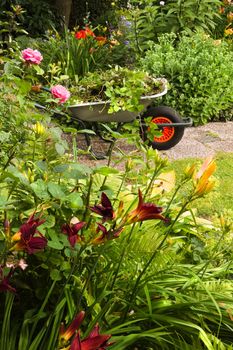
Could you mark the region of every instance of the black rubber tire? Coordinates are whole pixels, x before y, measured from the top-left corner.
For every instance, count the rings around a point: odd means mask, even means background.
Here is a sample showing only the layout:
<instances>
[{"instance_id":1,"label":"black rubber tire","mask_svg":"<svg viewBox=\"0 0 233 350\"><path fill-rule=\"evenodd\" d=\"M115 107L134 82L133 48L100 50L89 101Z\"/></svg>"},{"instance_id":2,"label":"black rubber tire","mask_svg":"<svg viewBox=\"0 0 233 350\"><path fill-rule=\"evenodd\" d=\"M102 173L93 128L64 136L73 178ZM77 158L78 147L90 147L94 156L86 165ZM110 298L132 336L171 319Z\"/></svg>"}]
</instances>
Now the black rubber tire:
<instances>
[{"instance_id":1,"label":"black rubber tire","mask_svg":"<svg viewBox=\"0 0 233 350\"><path fill-rule=\"evenodd\" d=\"M143 140L148 142L150 146L154 149L161 150L166 150L171 148L175 146L182 139L184 132L184 126L180 126L174 127L174 133L172 137L167 141L159 142L153 141L149 141L147 138L148 126L144 124L144 118L153 117L151 118L160 117L164 117L169 120L173 123L181 123L182 119L180 115L173 109L169 107L164 106L160 106L158 107L150 107L145 111L141 117L141 127L140 134Z\"/></svg>"}]
</instances>

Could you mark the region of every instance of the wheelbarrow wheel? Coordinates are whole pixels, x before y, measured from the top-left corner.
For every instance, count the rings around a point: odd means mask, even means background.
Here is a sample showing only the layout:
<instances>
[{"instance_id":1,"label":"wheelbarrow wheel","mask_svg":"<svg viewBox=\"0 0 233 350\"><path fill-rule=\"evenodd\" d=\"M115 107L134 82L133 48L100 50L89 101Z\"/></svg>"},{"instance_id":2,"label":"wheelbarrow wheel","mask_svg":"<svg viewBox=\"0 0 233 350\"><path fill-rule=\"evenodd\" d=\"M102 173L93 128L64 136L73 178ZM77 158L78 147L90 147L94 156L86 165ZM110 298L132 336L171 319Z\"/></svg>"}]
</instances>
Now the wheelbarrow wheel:
<instances>
[{"instance_id":1,"label":"wheelbarrow wheel","mask_svg":"<svg viewBox=\"0 0 233 350\"><path fill-rule=\"evenodd\" d=\"M160 135L154 135L153 140L148 140L148 133L150 132L150 128L148 125L148 118L146 123L144 122L145 118L151 117L150 123L160 124L167 123L165 124L172 123L181 123L182 119L178 113L173 109L169 107L161 106L159 107L149 107L146 112L145 111L141 117L142 122L141 131L141 136L143 140L148 142L154 149L161 150L166 150L176 145L182 139L184 132L184 126L170 126L172 127L166 126L159 126Z\"/></svg>"}]
</instances>

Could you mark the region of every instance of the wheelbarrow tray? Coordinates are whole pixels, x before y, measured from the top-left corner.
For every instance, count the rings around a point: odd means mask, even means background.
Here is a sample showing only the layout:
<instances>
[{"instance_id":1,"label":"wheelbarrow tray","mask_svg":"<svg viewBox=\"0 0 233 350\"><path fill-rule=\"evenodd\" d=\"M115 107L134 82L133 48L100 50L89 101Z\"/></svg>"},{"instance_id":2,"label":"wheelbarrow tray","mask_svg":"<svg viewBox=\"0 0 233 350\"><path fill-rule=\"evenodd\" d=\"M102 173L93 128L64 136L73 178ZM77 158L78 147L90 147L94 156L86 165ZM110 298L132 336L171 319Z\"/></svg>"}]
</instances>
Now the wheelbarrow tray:
<instances>
[{"instance_id":1,"label":"wheelbarrow tray","mask_svg":"<svg viewBox=\"0 0 233 350\"><path fill-rule=\"evenodd\" d=\"M108 111L110 107L110 101L98 101L96 102L91 102L78 104L69 106L68 108L71 114L72 118L77 119L88 122L109 122L107 123L116 122L129 122L134 120L139 114L139 112L133 112L120 110L119 112L109 114ZM144 107L144 109L150 105L153 100L166 94L167 92L167 81L164 79L156 79L162 83L162 91L156 94L145 96L140 97L140 102Z\"/></svg>"}]
</instances>

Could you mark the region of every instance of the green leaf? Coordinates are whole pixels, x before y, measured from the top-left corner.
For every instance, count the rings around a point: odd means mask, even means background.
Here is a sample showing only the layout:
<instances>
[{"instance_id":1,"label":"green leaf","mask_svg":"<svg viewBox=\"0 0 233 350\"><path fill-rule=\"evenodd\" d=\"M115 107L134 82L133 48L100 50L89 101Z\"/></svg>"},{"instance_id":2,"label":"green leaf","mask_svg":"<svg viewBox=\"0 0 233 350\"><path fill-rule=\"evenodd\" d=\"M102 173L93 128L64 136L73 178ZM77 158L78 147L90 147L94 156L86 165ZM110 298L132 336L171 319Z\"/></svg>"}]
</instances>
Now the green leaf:
<instances>
[{"instance_id":1,"label":"green leaf","mask_svg":"<svg viewBox=\"0 0 233 350\"><path fill-rule=\"evenodd\" d=\"M81 197L78 193L74 192L67 196L66 200L68 201L71 208L75 209L83 207L83 201Z\"/></svg>"},{"instance_id":2,"label":"green leaf","mask_svg":"<svg viewBox=\"0 0 233 350\"><path fill-rule=\"evenodd\" d=\"M62 144L58 143L55 143L55 148L58 154L62 156L63 154L64 156L65 150L65 149Z\"/></svg>"},{"instance_id":3,"label":"green leaf","mask_svg":"<svg viewBox=\"0 0 233 350\"><path fill-rule=\"evenodd\" d=\"M94 171L95 174L100 174L106 176L112 174L118 174L119 172L118 170L110 167L104 166L102 167L96 168Z\"/></svg>"},{"instance_id":4,"label":"green leaf","mask_svg":"<svg viewBox=\"0 0 233 350\"><path fill-rule=\"evenodd\" d=\"M67 164L62 164L55 166L53 169L53 171L56 173L62 173L66 171L69 167L69 165Z\"/></svg>"},{"instance_id":5,"label":"green leaf","mask_svg":"<svg viewBox=\"0 0 233 350\"><path fill-rule=\"evenodd\" d=\"M57 240L58 241L48 241L48 247L58 250L62 250L63 248L63 244Z\"/></svg>"},{"instance_id":6,"label":"green leaf","mask_svg":"<svg viewBox=\"0 0 233 350\"><path fill-rule=\"evenodd\" d=\"M59 270L55 269L53 269L50 274L51 279L54 281L58 281L62 279L62 276Z\"/></svg>"},{"instance_id":7,"label":"green leaf","mask_svg":"<svg viewBox=\"0 0 233 350\"><path fill-rule=\"evenodd\" d=\"M35 65L33 66L38 76L39 75L43 75L44 74L44 70L38 65Z\"/></svg>"},{"instance_id":8,"label":"green leaf","mask_svg":"<svg viewBox=\"0 0 233 350\"><path fill-rule=\"evenodd\" d=\"M49 182L48 185L48 190L49 192L54 198L59 199L64 199L66 196L64 192L63 191L62 186L59 185L55 183Z\"/></svg>"},{"instance_id":9,"label":"green leaf","mask_svg":"<svg viewBox=\"0 0 233 350\"><path fill-rule=\"evenodd\" d=\"M30 185L37 197L44 200L49 200L50 197L48 192L47 189L47 185L42 179L38 179L37 181L31 184Z\"/></svg>"}]
</instances>

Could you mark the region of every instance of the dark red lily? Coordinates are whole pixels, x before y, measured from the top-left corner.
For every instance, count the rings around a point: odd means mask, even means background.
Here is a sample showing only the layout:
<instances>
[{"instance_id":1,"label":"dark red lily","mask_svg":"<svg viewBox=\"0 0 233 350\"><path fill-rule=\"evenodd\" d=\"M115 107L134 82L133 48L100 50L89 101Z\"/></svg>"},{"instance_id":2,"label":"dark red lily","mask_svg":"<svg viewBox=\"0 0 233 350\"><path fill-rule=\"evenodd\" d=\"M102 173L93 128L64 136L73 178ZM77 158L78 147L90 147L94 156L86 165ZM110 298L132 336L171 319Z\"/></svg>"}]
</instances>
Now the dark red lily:
<instances>
[{"instance_id":1,"label":"dark red lily","mask_svg":"<svg viewBox=\"0 0 233 350\"><path fill-rule=\"evenodd\" d=\"M19 241L10 249L13 250L21 250L25 251L29 254L33 254L39 251L44 249L47 244L47 240L36 228L45 222L45 220L40 220L40 218L35 218L33 213L33 215L31 215L27 222L22 225L17 233L12 237L12 241ZM37 233L38 236L34 237Z\"/></svg>"},{"instance_id":2,"label":"dark red lily","mask_svg":"<svg viewBox=\"0 0 233 350\"><path fill-rule=\"evenodd\" d=\"M111 202L107 196L104 192L102 192L101 197L101 204L90 207L91 210L96 213L103 217L103 223L104 221L113 220L115 217L115 215Z\"/></svg>"},{"instance_id":3,"label":"dark red lily","mask_svg":"<svg viewBox=\"0 0 233 350\"><path fill-rule=\"evenodd\" d=\"M102 233L102 234L92 240L91 243L95 244L99 244L103 243L108 240L115 239L113 238L118 238L121 232L123 231L123 227L120 228L115 230L110 229L109 232L105 226L99 223L96 224L98 225L97 234L100 230Z\"/></svg>"},{"instance_id":4,"label":"dark red lily","mask_svg":"<svg viewBox=\"0 0 233 350\"><path fill-rule=\"evenodd\" d=\"M108 343L109 338L110 340L111 335L100 335L99 332L99 328L98 323L93 329L88 337L83 340L80 339L80 333L78 333L71 344L70 350L104 350L109 346L113 344L114 343Z\"/></svg>"},{"instance_id":5,"label":"dark red lily","mask_svg":"<svg viewBox=\"0 0 233 350\"><path fill-rule=\"evenodd\" d=\"M161 216L162 209L163 211L162 207L159 207L152 203L147 203L143 202L142 193L139 189L138 194L139 192L139 200L137 208L128 214L126 221L127 224L131 224L137 222L146 221L144 220L158 219L162 220L166 222L168 221L162 214Z\"/></svg>"},{"instance_id":6,"label":"dark red lily","mask_svg":"<svg viewBox=\"0 0 233 350\"><path fill-rule=\"evenodd\" d=\"M70 243L71 247L74 247L76 243L81 241L81 237L78 235L78 231L79 231L83 228L86 223L84 222L79 222L75 224L64 224L62 227L62 232L68 236L68 239Z\"/></svg>"},{"instance_id":7,"label":"dark red lily","mask_svg":"<svg viewBox=\"0 0 233 350\"><path fill-rule=\"evenodd\" d=\"M59 337L61 339L67 341L72 337L79 328L85 316L85 312L84 311L80 311L76 316L72 322L71 323L65 331L64 326L63 324L61 327Z\"/></svg>"},{"instance_id":8,"label":"dark red lily","mask_svg":"<svg viewBox=\"0 0 233 350\"><path fill-rule=\"evenodd\" d=\"M4 276L3 270L1 266L0 267L0 292L5 292L10 291L8 292L16 293L16 289L10 285L9 280L13 274L13 267L10 271L7 276Z\"/></svg>"}]
</instances>

